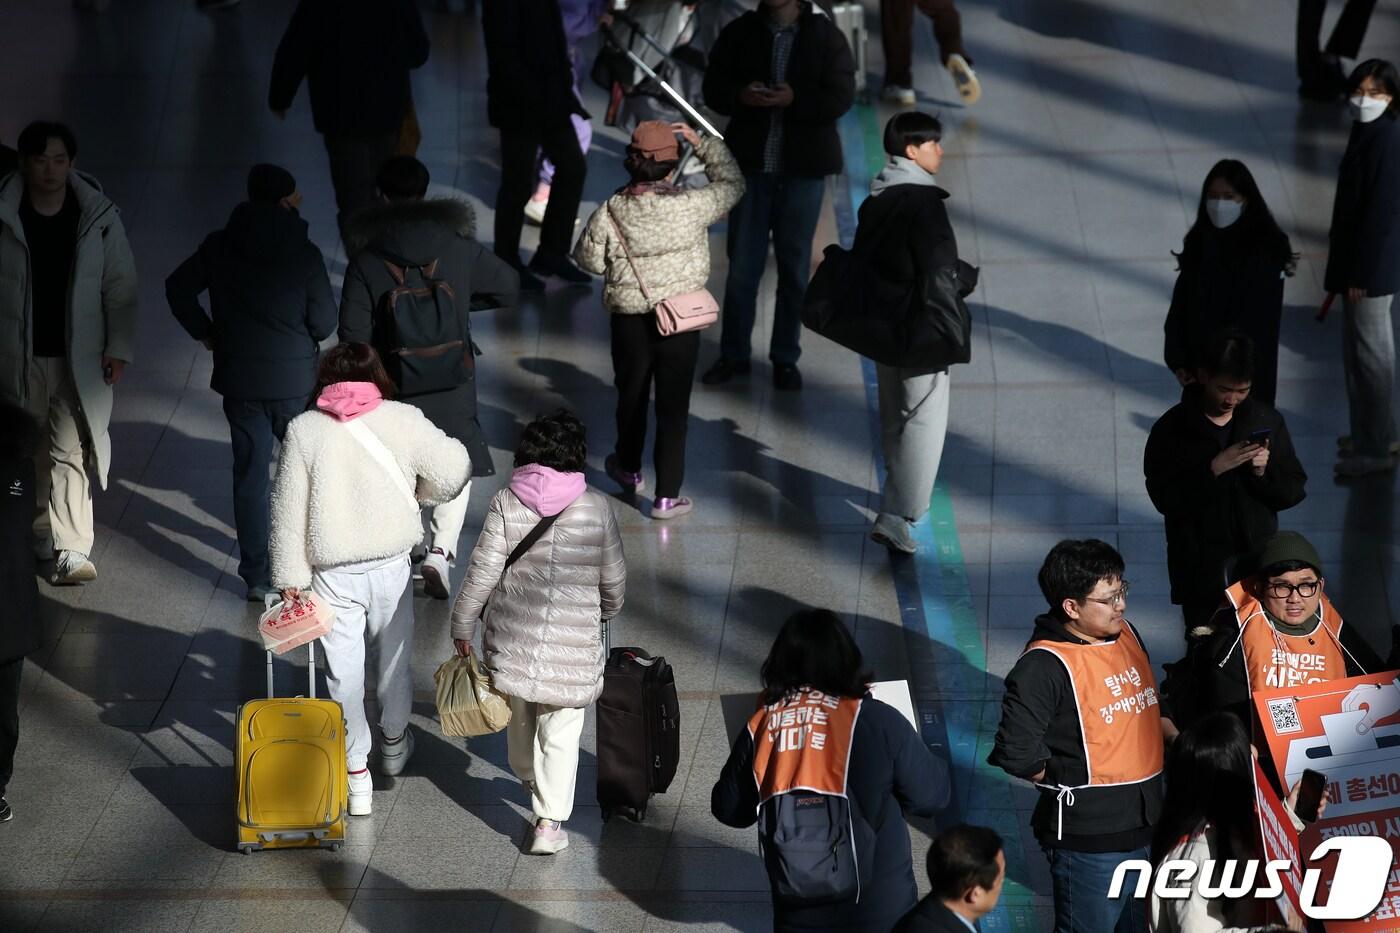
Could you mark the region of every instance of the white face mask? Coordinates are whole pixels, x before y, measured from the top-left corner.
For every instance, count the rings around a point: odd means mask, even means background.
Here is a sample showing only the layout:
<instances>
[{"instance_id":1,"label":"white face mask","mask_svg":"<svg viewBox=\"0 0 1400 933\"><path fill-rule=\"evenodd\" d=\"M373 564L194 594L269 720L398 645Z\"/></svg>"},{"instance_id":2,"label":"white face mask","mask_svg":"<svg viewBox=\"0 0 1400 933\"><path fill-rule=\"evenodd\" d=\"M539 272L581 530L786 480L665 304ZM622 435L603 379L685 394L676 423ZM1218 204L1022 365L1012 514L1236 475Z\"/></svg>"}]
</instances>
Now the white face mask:
<instances>
[{"instance_id":1,"label":"white face mask","mask_svg":"<svg viewBox=\"0 0 1400 933\"><path fill-rule=\"evenodd\" d=\"M1241 217L1244 206L1241 202L1230 199L1216 199L1212 198L1206 200L1206 209L1207 215L1214 226L1218 228L1226 228L1233 224Z\"/></svg>"},{"instance_id":2,"label":"white face mask","mask_svg":"<svg viewBox=\"0 0 1400 933\"><path fill-rule=\"evenodd\" d=\"M1349 98L1349 103L1355 119L1363 123L1369 123L1380 117L1389 106L1389 101L1381 100L1366 96L1358 95Z\"/></svg>"}]
</instances>

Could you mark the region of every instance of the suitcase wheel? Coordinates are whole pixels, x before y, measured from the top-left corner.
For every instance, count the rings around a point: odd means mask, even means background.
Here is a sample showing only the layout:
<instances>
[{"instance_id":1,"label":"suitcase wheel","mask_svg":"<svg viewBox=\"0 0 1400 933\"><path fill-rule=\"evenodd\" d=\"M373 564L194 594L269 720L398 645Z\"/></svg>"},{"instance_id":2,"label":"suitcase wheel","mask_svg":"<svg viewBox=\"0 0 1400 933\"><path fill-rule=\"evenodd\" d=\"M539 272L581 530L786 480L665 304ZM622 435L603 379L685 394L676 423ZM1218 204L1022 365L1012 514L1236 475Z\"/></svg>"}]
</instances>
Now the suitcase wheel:
<instances>
[{"instance_id":1,"label":"suitcase wheel","mask_svg":"<svg viewBox=\"0 0 1400 933\"><path fill-rule=\"evenodd\" d=\"M253 846L249 845L239 845L238 849L240 853L246 856L251 854L253 850Z\"/></svg>"},{"instance_id":2,"label":"suitcase wheel","mask_svg":"<svg viewBox=\"0 0 1400 933\"><path fill-rule=\"evenodd\" d=\"M329 847L331 852L336 852L340 851L342 844L339 842L331 843Z\"/></svg>"}]
</instances>

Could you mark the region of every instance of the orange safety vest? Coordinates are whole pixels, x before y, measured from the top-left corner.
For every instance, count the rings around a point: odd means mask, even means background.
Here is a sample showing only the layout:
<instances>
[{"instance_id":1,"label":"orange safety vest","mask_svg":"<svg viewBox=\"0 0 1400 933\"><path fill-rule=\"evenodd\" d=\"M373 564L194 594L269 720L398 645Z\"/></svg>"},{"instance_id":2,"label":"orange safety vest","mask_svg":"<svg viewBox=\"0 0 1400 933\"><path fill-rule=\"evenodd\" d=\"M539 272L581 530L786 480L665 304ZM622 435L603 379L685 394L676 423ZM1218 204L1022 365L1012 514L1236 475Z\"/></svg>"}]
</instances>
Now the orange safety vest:
<instances>
[{"instance_id":1,"label":"orange safety vest","mask_svg":"<svg viewBox=\"0 0 1400 933\"><path fill-rule=\"evenodd\" d=\"M846 797L846 779L854 731L862 700L833 696L809 689L759 709L749 721L748 728L754 742L753 772L761 803L771 797L797 789L803 789Z\"/></svg>"},{"instance_id":2,"label":"orange safety vest","mask_svg":"<svg viewBox=\"0 0 1400 933\"><path fill-rule=\"evenodd\" d=\"M1094 645L1046 640L1031 641L1025 651L1043 650L1055 656L1069 673L1081 731L1088 780L1087 784L1075 786L1037 785L1057 793L1058 815L1057 839L1062 836L1063 807L1074 805L1074 791L1087 788L1140 783L1156 777L1163 771L1164 747L1156 685L1149 658L1131 627L1126 624L1117 640Z\"/></svg>"},{"instance_id":3,"label":"orange safety vest","mask_svg":"<svg viewBox=\"0 0 1400 933\"><path fill-rule=\"evenodd\" d=\"M1341 618L1324 593L1321 597L1316 627L1307 635L1293 636L1278 631L1269 621L1260 601L1246 590L1242 582L1236 582L1225 592L1235 610L1235 617L1239 627L1250 691L1323 682L1346 678L1346 654L1340 643Z\"/></svg>"}]
</instances>

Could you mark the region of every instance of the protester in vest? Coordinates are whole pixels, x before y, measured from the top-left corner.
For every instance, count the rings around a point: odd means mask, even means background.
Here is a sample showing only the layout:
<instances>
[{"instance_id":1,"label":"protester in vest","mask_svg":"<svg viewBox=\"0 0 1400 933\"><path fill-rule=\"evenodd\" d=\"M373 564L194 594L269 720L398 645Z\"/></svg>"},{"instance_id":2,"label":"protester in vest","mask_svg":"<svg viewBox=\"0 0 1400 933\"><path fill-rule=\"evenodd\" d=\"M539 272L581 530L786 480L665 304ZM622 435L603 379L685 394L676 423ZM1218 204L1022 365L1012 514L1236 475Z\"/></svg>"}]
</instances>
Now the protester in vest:
<instances>
[{"instance_id":1,"label":"protester in vest","mask_svg":"<svg viewBox=\"0 0 1400 933\"><path fill-rule=\"evenodd\" d=\"M322 638L329 694L344 707L350 815L369 815L372 810L373 781L367 766L373 736L364 710L366 656L376 665L376 694L380 708L380 771L391 776L402 773L415 747L409 723L413 694L411 666L414 624L409 552L420 536L419 507L453 500L469 480L471 466L464 446L435 427L417 408L389 400L394 388L372 346L348 342L332 348L321 359L313 409L295 418L286 430L272 493L271 569L273 585L289 601L310 588L336 615L331 633Z\"/></svg>"},{"instance_id":2,"label":"protester in vest","mask_svg":"<svg viewBox=\"0 0 1400 933\"><path fill-rule=\"evenodd\" d=\"M1143 907L1126 895L1110 900L1107 894L1115 867L1125 860L1146 858L1153 826L1161 810L1164 729L1151 662L1136 629L1124 619L1128 586L1122 557L1106 542L1091 539L1061 541L1048 553L1037 578L1050 610L1039 617L1025 651L1006 678L1001 720L988 762L1037 785L1041 794L1032 816L1032 828L1050 863L1057 933L1135 933L1146 929Z\"/></svg>"},{"instance_id":3,"label":"protester in vest","mask_svg":"<svg viewBox=\"0 0 1400 933\"><path fill-rule=\"evenodd\" d=\"M1229 330L1217 334L1201 352L1195 381L1183 388L1181 400L1153 424L1143 455L1144 482L1152 504L1164 517L1171 602L1182 607L1185 631L1190 632L1211 617L1218 605L1227 560L1260 547L1278 528L1278 513L1297 505L1305 496L1306 474L1296 454L1285 419L1277 410L1252 398L1253 342L1241 331Z\"/></svg>"},{"instance_id":4,"label":"protester in vest","mask_svg":"<svg viewBox=\"0 0 1400 933\"><path fill-rule=\"evenodd\" d=\"M712 814L724 824L742 829L758 822L760 804L796 785L848 796L860 886L857 897L815 906L783 899L774 884L774 930L779 932L812 930L887 933L918 901L905 815L933 816L951 797L948 765L934 756L901 713L867 695L872 675L865 669L861 651L840 618L827 609L797 611L784 623L761 669L763 706L738 735L711 797Z\"/></svg>"},{"instance_id":5,"label":"protester in vest","mask_svg":"<svg viewBox=\"0 0 1400 933\"><path fill-rule=\"evenodd\" d=\"M1383 662L1353 627L1344 626L1341 615L1325 594L1325 582L1317 550L1302 534L1281 531L1269 539L1249 564L1260 569L1227 589L1224 603L1209 621L1191 632L1191 645L1183 661L1170 666L1163 686L1164 702L1174 723L1182 728L1216 710L1232 712L1246 723L1251 722L1251 692L1315 683L1386 670L1395 664Z\"/></svg>"},{"instance_id":6,"label":"protester in vest","mask_svg":"<svg viewBox=\"0 0 1400 933\"><path fill-rule=\"evenodd\" d=\"M940 832L931 845L926 859L931 892L895 926L895 933L975 933L974 924L996 907L1006 875L1006 862L1001 839L995 831L986 827L963 824Z\"/></svg>"},{"instance_id":7,"label":"protester in vest","mask_svg":"<svg viewBox=\"0 0 1400 933\"><path fill-rule=\"evenodd\" d=\"M475 476L491 476L495 472L477 414L475 345L471 342L469 312L474 307L501 307L515 304L519 280L514 270L475 240L475 218L470 204L454 198L426 198L430 177L427 168L415 158L399 155L384 163L375 180L381 201L362 210L345 225L345 242L350 259L342 292L339 335L342 341L371 343L391 365L399 348L401 331L385 326L386 297L401 284L394 267L402 270L406 262L431 264L457 319L444 322L445 329L434 324L439 303L428 299L396 305L396 314L416 314L418 320L411 329L424 341L423 353L455 340L463 340L460 357L465 365L456 385L430 391L416 391L404 379L403 368L388 365L401 401L420 409L434 425L467 446ZM458 498L431 509L421 573L426 594L445 601L450 595L449 567L457 553L471 490L470 481Z\"/></svg>"},{"instance_id":8,"label":"protester in vest","mask_svg":"<svg viewBox=\"0 0 1400 933\"><path fill-rule=\"evenodd\" d=\"M572 412L562 410L528 424L517 447L510 485L494 495L452 614L451 634L458 654L469 655L478 630L483 628L482 657L497 689L508 697L512 715L507 728L508 764L529 792L534 821L528 852L535 855L554 855L570 843L562 824L570 818L574 804L580 743L587 708L601 696L605 663L602 626L621 611L625 594L626 569L622 541L610 500L584 483L587 449L585 428ZM505 565L518 548L524 548L508 569Z\"/></svg>"},{"instance_id":9,"label":"protester in vest","mask_svg":"<svg viewBox=\"0 0 1400 933\"><path fill-rule=\"evenodd\" d=\"M1220 881L1227 860L1244 860L1236 879L1244 878L1245 865L1258 858L1253 758L1246 726L1235 716L1218 712L1183 730L1173 745L1167 771L1168 793L1153 839L1151 863L1155 868L1172 859L1196 863L1198 877ZM1150 902L1151 929L1156 933L1241 933L1257 930L1272 917L1272 899L1204 897L1193 883L1186 897L1163 898L1153 891ZM1294 811L1302 780L1291 789L1284 805L1296 831L1304 828ZM1266 883L1261 866L1256 875L1257 886ZM1138 884L1136 875L1128 873L1127 885ZM1325 792L1319 808L1319 816L1326 808Z\"/></svg>"}]
</instances>

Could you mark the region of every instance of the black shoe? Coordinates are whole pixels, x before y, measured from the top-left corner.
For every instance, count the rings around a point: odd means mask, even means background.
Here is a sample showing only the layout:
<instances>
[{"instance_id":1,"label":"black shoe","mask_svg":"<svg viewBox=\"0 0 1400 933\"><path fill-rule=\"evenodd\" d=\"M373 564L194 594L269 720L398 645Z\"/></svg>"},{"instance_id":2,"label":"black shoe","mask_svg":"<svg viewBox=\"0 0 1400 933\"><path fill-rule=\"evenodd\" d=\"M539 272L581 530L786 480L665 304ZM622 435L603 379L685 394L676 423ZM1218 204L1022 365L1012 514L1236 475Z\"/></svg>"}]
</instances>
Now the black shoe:
<instances>
[{"instance_id":1,"label":"black shoe","mask_svg":"<svg viewBox=\"0 0 1400 933\"><path fill-rule=\"evenodd\" d=\"M10 821L13 817L13 810L5 797L0 796L0 823Z\"/></svg>"},{"instance_id":2,"label":"black shoe","mask_svg":"<svg viewBox=\"0 0 1400 933\"><path fill-rule=\"evenodd\" d=\"M795 364L787 364L775 363L773 367L773 383L776 388L783 391L799 391L802 387L802 378L800 372Z\"/></svg>"},{"instance_id":3,"label":"black shoe","mask_svg":"<svg viewBox=\"0 0 1400 933\"><path fill-rule=\"evenodd\" d=\"M735 375L748 375L751 370L751 363L747 361L729 360L722 357L700 376L702 383L706 385L719 385L731 381Z\"/></svg>"},{"instance_id":4,"label":"black shoe","mask_svg":"<svg viewBox=\"0 0 1400 933\"><path fill-rule=\"evenodd\" d=\"M566 256L537 252L529 264L529 270L541 276L554 276L570 284L587 284L592 282L592 276L581 270Z\"/></svg>"}]
</instances>

